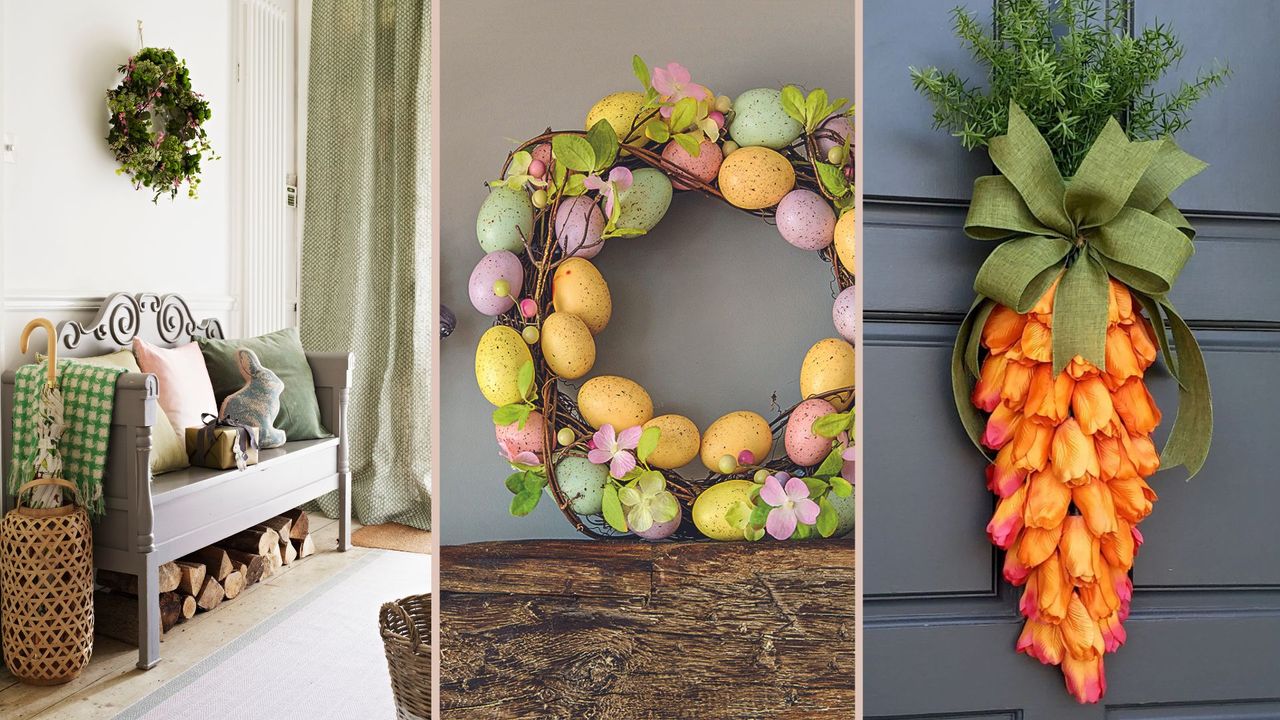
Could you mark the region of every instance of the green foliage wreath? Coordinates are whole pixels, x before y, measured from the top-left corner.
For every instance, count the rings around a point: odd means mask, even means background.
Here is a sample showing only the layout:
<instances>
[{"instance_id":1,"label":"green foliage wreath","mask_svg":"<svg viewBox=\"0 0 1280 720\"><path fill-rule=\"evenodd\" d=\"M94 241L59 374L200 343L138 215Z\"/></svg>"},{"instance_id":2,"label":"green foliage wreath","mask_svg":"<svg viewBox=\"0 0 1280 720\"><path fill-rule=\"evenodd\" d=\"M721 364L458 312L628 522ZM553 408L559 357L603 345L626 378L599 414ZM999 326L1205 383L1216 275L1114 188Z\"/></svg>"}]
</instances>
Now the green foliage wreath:
<instances>
[{"instance_id":1,"label":"green foliage wreath","mask_svg":"<svg viewBox=\"0 0 1280 720\"><path fill-rule=\"evenodd\" d=\"M128 173L138 189L145 186L154 190L153 203L166 192L173 199L184 182L188 185L187 196L196 198L202 157L208 152L210 159L217 159L203 125L211 116L210 106L201 94L193 91L186 63L171 50L147 47L141 50L117 69L125 76L117 87L107 92L107 104L110 111L108 142L120 166L116 174Z\"/></svg>"}]
</instances>

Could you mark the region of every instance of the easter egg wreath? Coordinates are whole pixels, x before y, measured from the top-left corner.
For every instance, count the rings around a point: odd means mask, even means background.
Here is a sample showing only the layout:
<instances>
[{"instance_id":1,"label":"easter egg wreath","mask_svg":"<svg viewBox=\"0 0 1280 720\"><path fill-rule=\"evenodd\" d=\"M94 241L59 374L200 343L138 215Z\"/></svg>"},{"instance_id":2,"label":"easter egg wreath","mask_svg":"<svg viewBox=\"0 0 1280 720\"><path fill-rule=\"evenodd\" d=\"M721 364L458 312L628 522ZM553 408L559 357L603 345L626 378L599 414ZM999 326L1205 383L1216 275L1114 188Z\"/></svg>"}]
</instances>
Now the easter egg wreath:
<instances>
[{"instance_id":1,"label":"easter egg wreath","mask_svg":"<svg viewBox=\"0 0 1280 720\"><path fill-rule=\"evenodd\" d=\"M486 254L470 274L469 297L477 310L496 319L479 341L475 361L477 384L491 404L499 452L514 470L506 480L513 516L528 515L548 493L576 530L596 539L631 534L648 540L706 538L719 540L800 539L845 535L853 528L854 347L855 335L852 109L820 88L807 93L794 86L748 90L732 101L695 83L679 63L651 69L637 56L632 65L643 91L611 93L589 109L584 130L548 131L521 144L507 159L477 215L477 237ZM810 347L800 371L801 402L770 421L751 411L728 412L702 431L688 418L672 413L655 417L652 398L636 381L607 374L586 379L571 398L560 385L587 377L596 361L595 337L607 327L613 307L607 283L591 261L611 241L645 235L659 223L677 190L701 193L775 224L788 244L814 253L832 269L833 322L840 336L824 339ZM708 474L690 479L678 471L699 457Z\"/></svg>"}]
</instances>

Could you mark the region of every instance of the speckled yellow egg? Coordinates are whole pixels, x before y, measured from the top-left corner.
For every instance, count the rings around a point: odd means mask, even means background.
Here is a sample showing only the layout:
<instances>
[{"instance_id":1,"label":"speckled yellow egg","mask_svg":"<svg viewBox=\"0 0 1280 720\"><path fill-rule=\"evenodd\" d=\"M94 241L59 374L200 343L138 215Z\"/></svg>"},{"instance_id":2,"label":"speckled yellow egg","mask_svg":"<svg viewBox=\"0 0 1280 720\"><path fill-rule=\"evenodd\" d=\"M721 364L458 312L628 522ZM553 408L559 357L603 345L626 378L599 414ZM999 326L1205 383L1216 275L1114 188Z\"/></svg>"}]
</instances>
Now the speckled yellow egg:
<instances>
[{"instance_id":1,"label":"speckled yellow egg","mask_svg":"<svg viewBox=\"0 0 1280 720\"><path fill-rule=\"evenodd\" d=\"M846 387L853 387L855 383L855 352L853 346L844 340L836 338L828 338L815 343L806 354L802 364L800 375L800 390L803 397L808 398L830 391ZM826 398L837 410L843 411L848 408L852 401L852 393L844 393Z\"/></svg>"},{"instance_id":2,"label":"speckled yellow egg","mask_svg":"<svg viewBox=\"0 0 1280 720\"><path fill-rule=\"evenodd\" d=\"M495 406L507 405L521 400L518 388L518 370L526 362L532 362L532 356L520 333L508 326L495 326L486 331L479 340L475 360L475 370L477 383L485 398Z\"/></svg>"},{"instance_id":3,"label":"speckled yellow egg","mask_svg":"<svg viewBox=\"0 0 1280 720\"><path fill-rule=\"evenodd\" d=\"M794 188L796 179L794 169L789 161L777 151L763 147L742 147L723 160L718 175L719 188L725 199L732 204L743 209L762 209L777 205L785 195Z\"/></svg>"},{"instance_id":4,"label":"speckled yellow egg","mask_svg":"<svg viewBox=\"0 0 1280 720\"><path fill-rule=\"evenodd\" d=\"M841 265L851 274L856 274L855 267L855 237L856 223L854 210L850 209L843 214L836 223L834 241L837 256Z\"/></svg>"},{"instance_id":5,"label":"speckled yellow egg","mask_svg":"<svg viewBox=\"0 0 1280 720\"><path fill-rule=\"evenodd\" d=\"M751 481L736 479L718 483L704 491L695 499L692 512L694 524L702 534L709 538L722 541L744 540L744 526L730 524L726 516L735 506L746 506L741 512L743 525L750 512L751 495L754 485Z\"/></svg>"},{"instance_id":6,"label":"speckled yellow egg","mask_svg":"<svg viewBox=\"0 0 1280 720\"><path fill-rule=\"evenodd\" d=\"M558 376L567 379L577 379L587 374L593 366L596 358L596 346L592 335L584 322L577 316L562 312L553 312L543 322L541 333L541 346L544 358L550 370Z\"/></svg>"},{"instance_id":7,"label":"speckled yellow egg","mask_svg":"<svg viewBox=\"0 0 1280 720\"><path fill-rule=\"evenodd\" d=\"M698 456L700 445L700 434L698 428L689 418L675 414L668 414L651 419L644 424L644 428L656 427L660 429L658 445L648 458L648 463L655 467L666 469L679 468L689 463Z\"/></svg>"},{"instance_id":8,"label":"speckled yellow egg","mask_svg":"<svg viewBox=\"0 0 1280 720\"><path fill-rule=\"evenodd\" d=\"M612 308L611 298L607 284L597 268L588 260L578 257L571 257L562 262L552 277L552 300L555 311L578 316L594 336L605 328L610 320Z\"/></svg>"},{"instance_id":9,"label":"speckled yellow egg","mask_svg":"<svg viewBox=\"0 0 1280 720\"><path fill-rule=\"evenodd\" d=\"M761 464L767 459L773 445L773 436L768 422L759 414L749 411L735 411L720 417L708 427L702 438L700 453L701 460L705 466L713 472L720 472L719 461L725 454L737 459L742 451L747 450L751 452L755 464ZM732 472L742 472L746 469L739 464Z\"/></svg>"},{"instance_id":10,"label":"speckled yellow egg","mask_svg":"<svg viewBox=\"0 0 1280 720\"><path fill-rule=\"evenodd\" d=\"M613 93L603 98L592 107L586 116L585 129L589 129L601 120L607 120L621 142L632 131L633 125L641 114L645 104L644 94L629 91ZM641 130L637 129L634 138L626 143L636 147L644 145L647 141Z\"/></svg>"},{"instance_id":11,"label":"speckled yellow egg","mask_svg":"<svg viewBox=\"0 0 1280 720\"><path fill-rule=\"evenodd\" d=\"M584 420L597 430L605 424L611 424L617 432L636 425L642 425L653 417L653 407L650 395L637 383L624 377L607 375L592 378L583 384L577 393L577 403Z\"/></svg>"}]
</instances>

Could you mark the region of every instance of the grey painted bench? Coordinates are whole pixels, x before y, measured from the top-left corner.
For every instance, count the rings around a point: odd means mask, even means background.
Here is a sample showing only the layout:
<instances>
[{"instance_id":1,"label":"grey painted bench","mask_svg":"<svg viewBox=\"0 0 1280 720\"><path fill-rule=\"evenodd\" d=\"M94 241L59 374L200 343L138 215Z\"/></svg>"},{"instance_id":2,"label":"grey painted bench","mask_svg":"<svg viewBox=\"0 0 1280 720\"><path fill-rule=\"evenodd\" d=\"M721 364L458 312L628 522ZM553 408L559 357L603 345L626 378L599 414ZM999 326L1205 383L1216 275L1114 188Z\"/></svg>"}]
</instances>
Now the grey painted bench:
<instances>
[{"instance_id":1,"label":"grey painted bench","mask_svg":"<svg viewBox=\"0 0 1280 720\"><path fill-rule=\"evenodd\" d=\"M283 447L260 452L259 463L240 471L195 467L151 477L149 470L153 426L158 408L158 383L154 374L124 373L117 380L107 472L104 481L106 514L94 524L94 566L131 574L139 577L139 668L148 669L158 663L160 637L158 567L331 491L339 491L339 551L350 548L350 472L348 464L346 410L353 356L349 353L308 353L323 422L335 437L286 443ZM177 295L115 293L107 299L90 325L69 321L58 324L59 357L91 356L130 347L136 335L170 348L198 337L223 338L222 328L216 320L195 321L186 302ZM0 406L4 472L9 468L15 369L3 372ZM13 501L0 491L0 511ZM153 315L154 329L142 326Z\"/></svg>"}]
</instances>

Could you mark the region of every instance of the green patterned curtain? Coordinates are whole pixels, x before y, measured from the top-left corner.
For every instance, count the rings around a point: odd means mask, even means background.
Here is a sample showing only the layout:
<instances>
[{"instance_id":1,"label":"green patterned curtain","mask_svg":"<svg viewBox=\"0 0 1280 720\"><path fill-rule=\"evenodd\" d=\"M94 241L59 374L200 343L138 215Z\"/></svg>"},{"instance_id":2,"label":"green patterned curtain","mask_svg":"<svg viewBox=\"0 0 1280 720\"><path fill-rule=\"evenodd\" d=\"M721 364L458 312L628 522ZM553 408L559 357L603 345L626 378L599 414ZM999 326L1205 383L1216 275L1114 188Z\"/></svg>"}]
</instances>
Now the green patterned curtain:
<instances>
[{"instance_id":1,"label":"green patterned curtain","mask_svg":"<svg viewBox=\"0 0 1280 720\"><path fill-rule=\"evenodd\" d=\"M299 328L304 346L312 350L352 350L356 357L349 404L350 456L353 473L353 512L362 524L397 522L430 530L429 426L430 342L434 327L430 296L430 11L425 0L314 0L310 57L305 211ZM337 499L331 495L318 502L323 513L336 514Z\"/></svg>"}]
</instances>

